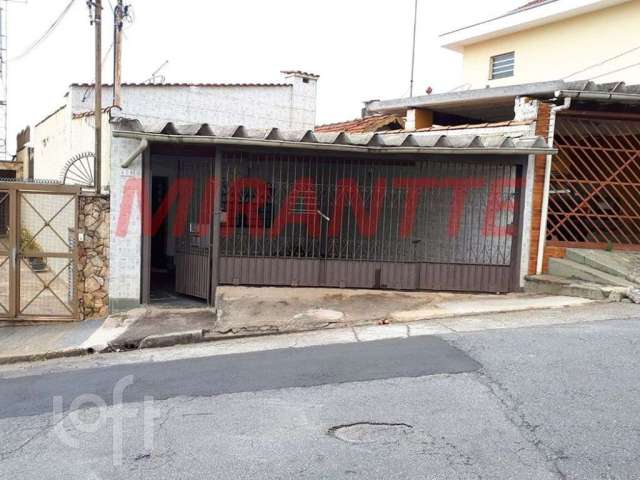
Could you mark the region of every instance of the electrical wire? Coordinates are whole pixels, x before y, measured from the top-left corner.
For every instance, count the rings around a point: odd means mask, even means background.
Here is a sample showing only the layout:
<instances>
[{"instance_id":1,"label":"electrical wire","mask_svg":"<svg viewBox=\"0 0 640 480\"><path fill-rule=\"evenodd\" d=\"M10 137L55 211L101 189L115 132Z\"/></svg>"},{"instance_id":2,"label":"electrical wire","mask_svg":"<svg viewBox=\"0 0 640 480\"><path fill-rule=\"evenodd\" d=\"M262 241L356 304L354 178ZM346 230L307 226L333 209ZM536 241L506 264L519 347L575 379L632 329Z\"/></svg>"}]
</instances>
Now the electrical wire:
<instances>
[{"instance_id":1,"label":"electrical wire","mask_svg":"<svg viewBox=\"0 0 640 480\"><path fill-rule=\"evenodd\" d=\"M640 50L640 45L633 48L606 59L602 61L590 66L583 69L565 77L563 80L566 80L577 75L588 71L601 66L605 65L605 64L634 52Z\"/></svg>"},{"instance_id":2,"label":"electrical wire","mask_svg":"<svg viewBox=\"0 0 640 480\"><path fill-rule=\"evenodd\" d=\"M64 9L49 28L35 41L20 54L14 57L9 59L10 62L18 61L30 54L52 34L60 24L72 7L76 0L70 0L66 7Z\"/></svg>"},{"instance_id":3,"label":"electrical wire","mask_svg":"<svg viewBox=\"0 0 640 480\"><path fill-rule=\"evenodd\" d=\"M627 66L604 73L594 77L590 78L590 80L594 80L599 78L626 70L636 67L640 67L640 62L639 62Z\"/></svg>"}]
</instances>

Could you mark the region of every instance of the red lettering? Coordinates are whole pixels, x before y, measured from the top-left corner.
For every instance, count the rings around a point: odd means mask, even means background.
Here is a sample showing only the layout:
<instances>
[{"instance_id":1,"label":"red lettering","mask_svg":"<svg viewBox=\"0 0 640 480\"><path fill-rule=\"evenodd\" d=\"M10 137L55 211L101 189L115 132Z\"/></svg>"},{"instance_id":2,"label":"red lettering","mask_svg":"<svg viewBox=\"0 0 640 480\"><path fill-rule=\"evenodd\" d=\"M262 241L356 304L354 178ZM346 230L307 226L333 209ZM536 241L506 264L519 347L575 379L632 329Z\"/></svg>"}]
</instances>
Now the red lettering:
<instances>
[{"instance_id":1,"label":"red lettering","mask_svg":"<svg viewBox=\"0 0 640 480\"><path fill-rule=\"evenodd\" d=\"M125 184L123 188L123 196L120 207L116 230L116 236L120 237L124 237L127 235L134 201L136 198L140 206L142 202L142 179L138 177L139 178L130 178Z\"/></svg>"},{"instance_id":2,"label":"red lettering","mask_svg":"<svg viewBox=\"0 0 640 480\"><path fill-rule=\"evenodd\" d=\"M331 238L339 235L342 229L343 215L346 201L349 201L355 217L358 230L361 236L367 238L375 235L379 221L380 216L386 191L386 178L381 178L376 181L372 191L371 201L369 207L369 215L366 214L366 205L355 180L349 179L343 179L338 182L336 198L331 222L328 234Z\"/></svg>"},{"instance_id":3,"label":"red lettering","mask_svg":"<svg viewBox=\"0 0 640 480\"><path fill-rule=\"evenodd\" d=\"M171 184L165 197L155 213L153 211L153 217L151 222L147 221L143 222L143 230L145 235L153 236L157 233L166 219L169 215L170 208L177 202L177 206L176 215L174 220L173 235L176 237L181 237L186 233L190 203L191 203L193 191L193 179L189 178L180 178Z\"/></svg>"},{"instance_id":4,"label":"red lettering","mask_svg":"<svg viewBox=\"0 0 640 480\"><path fill-rule=\"evenodd\" d=\"M318 213L317 197L315 184L311 178L299 178L293 185L284 205L278 214L271 229L271 236L275 237L279 236L283 229L290 224L306 224L308 235L314 238L318 238L321 232L320 217ZM302 210L296 209L300 200L302 203Z\"/></svg>"},{"instance_id":5,"label":"red lettering","mask_svg":"<svg viewBox=\"0 0 640 480\"><path fill-rule=\"evenodd\" d=\"M259 214L259 209L267 203L268 195L267 183L264 180L255 178L237 179L230 185L227 204L227 222L222 229L223 236L228 236L232 234L236 227L238 214L241 214L243 221L246 221L249 228L249 232L254 235L262 234L264 229L262 220ZM252 192L251 199L247 202L244 198L248 190Z\"/></svg>"},{"instance_id":6,"label":"red lettering","mask_svg":"<svg viewBox=\"0 0 640 480\"><path fill-rule=\"evenodd\" d=\"M493 182L490 186L483 232L484 236L513 236L516 227L512 224L508 225L496 225L496 217L503 212L514 212L516 208L515 198L510 193L520 186L521 179L514 180L503 178ZM509 190L509 198L504 198L505 189Z\"/></svg>"},{"instance_id":7,"label":"red lettering","mask_svg":"<svg viewBox=\"0 0 640 480\"><path fill-rule=\"evenodd\" d=\"M481 179L472 179L469 178L465 179L445 179L440 186L453 189L453 197L449 215L449 221L448 230L449 236L454 237L458 235L460 227L460 223L464 212L464 208L467 197L470 190L476 188L480 188L484 185L484 181Z\"/></svg>"},{"instance_id":8,"label":"red lettering","mask_svg":"<svg viewBox=\"0 0 640 480\"><path fill-rule=\"evenodd\" d=\"M401 238L406 238L410 237L413 231L419 199L425 188L436 186L436 180L425 178L421 179L403 178L398 178L393 181L394 188L401 188L407 190L404 208L400 224L399 234Z\"/></svg>"}]
</instances>

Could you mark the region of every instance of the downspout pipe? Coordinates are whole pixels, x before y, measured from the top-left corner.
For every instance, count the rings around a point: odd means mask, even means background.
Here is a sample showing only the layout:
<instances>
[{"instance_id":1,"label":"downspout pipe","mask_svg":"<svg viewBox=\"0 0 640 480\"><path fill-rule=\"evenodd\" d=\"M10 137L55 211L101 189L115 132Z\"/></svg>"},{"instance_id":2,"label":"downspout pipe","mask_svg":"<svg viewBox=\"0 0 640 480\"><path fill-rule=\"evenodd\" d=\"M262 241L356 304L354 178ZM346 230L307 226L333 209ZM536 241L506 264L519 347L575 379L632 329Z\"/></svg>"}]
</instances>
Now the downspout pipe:
<instances>
[{"instance_id":1,"label":"downspout pipe","mask_svg":"<svg viewBox=\"0 0 640 480\"><path fill-rule=\"evenodd\" d=\"M131 165L136 159L139 156L147 149L149 145L148 140L143 138L138 146L125 161L121 164L121 168L125 169L130 167Z\"/></svg>"},{"instance_id":2,"label":"downspout pipe","mask_svg":"<svg viewBox=\"0 0 640 480\"><path fill-rule=\"evenodd\" d=\"M548 154L546 158L542 205L541 211L540 228L538 243L538 247L536 269L537 276L543 273L544 253L546 242L548 215L549 206L550 184L552 168L553 154ZM555 135L557 115L560 111L568 110L571 106L572 101L571 97L564 97L564 103L551 109L549 122L548 141L549 148L553 148ZM560 98L563 92L556 92L556 98Z\"/></svg>"}]
</instances>

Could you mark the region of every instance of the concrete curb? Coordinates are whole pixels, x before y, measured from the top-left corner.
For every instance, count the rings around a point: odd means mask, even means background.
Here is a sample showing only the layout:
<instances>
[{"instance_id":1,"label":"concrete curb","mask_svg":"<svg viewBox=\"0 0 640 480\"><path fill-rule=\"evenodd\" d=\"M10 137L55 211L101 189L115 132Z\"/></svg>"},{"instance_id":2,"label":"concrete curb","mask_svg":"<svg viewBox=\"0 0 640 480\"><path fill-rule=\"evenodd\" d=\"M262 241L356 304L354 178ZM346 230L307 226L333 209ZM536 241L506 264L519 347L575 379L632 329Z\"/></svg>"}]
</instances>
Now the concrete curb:
<instances>
[{"instance_id":1,"label":"concrete curb","mask_svg":"<svg viewBox=\"0 0 640 480\"><path fill-rule=\"evenodd\" d=\"M205 341L205 330L193 330L195 331L174 332L166 334L148 336L141 340L137 349L160 348L177 345L199 343Z\"/></svg>"},{"instance_id":2,"label":"concrete curb","mask_svg":"<svg viewBox=\"0 0 640 480\"><path fill-rule=\"evenodd\" d=\"M15 356L11 357L0 357L0 365L5 365L29 362L33 362L70 357L78 357L90 355L96 353L113 353L124 351L140 350L154 348L164 348L179 345L218 342L247 338L252 338L283 335L333 329L329 327L311 329L299 329L279 331L248 332L232 334L218 334L205 330L180 331L157 335L151 335L138 340L129 339L127 345L121 345L111 344L107 347L100 347L76 348L37 354ZM456 317L476 317L484 315L491 315L505 313L516 313L531 310L531 307L511 310L490 310L474 313L444 313L431 318L415 319L400 322L396 320L384 325L409 324L420 321L428 321L449 320ZM353 324L346 323L338 326L347 328L354 327L373 326L377 324L364 322ZM571 306L558 306L560 307L533 308L533 310L543 310L569 308Z\"/></svg>"},{"instance_id":3,"label":"concrete curb","mask_svg":"<svg viewBox=\"0 0 640 480\"><path fill-rule=\"evenodd\" d=\"M68 349L43 353L21 355L0 357L0 365L9 365L21 363L44 361L63 358L87 356L96 352L91 348L71 348L73 349Z\"/></svg>"}]
</instances>

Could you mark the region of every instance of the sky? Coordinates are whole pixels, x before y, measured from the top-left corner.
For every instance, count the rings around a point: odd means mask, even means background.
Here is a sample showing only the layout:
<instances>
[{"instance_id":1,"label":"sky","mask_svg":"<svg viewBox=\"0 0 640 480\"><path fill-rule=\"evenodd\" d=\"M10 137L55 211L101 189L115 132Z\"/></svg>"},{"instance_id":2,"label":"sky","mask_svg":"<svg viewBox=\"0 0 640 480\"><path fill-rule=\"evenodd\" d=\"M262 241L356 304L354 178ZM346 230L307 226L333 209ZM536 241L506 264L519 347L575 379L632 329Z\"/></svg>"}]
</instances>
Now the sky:
<instances>
[{"instance_id":1,"label":"sky","mask_svg":"<svg viewBox=\"0 0 640 480\"><path fill-rule=\"evenodd\" d=\"M317 124L353 119L359 116L363 100L405 97L409 91L414 0L126 0L133 7L133 22L126 25L123 58L123 82L144 82L166 61L170 62L161 72L168 82L280 82L282 69L304 70L320 75L317 110ZM46 31L71 0L13 0L8 6L9 146L11 153L15 148L15 136L25 126L35 124L62 104L68 85L75 82L93 82L94 34L85 0L75 0L68 14L56 29L39 47L23 58L13 60ZM431 86L436 93L453 89L462 83L461 55L440 48L438 34L498 15L524 4L526 0L419 0L415 85L416 95ZM103 48L105 55L113 42L112 13L109 0L104 0ZM114 67L110 51L104 65L104 80L111 82Z\"/></svg>"}]
</instances>

